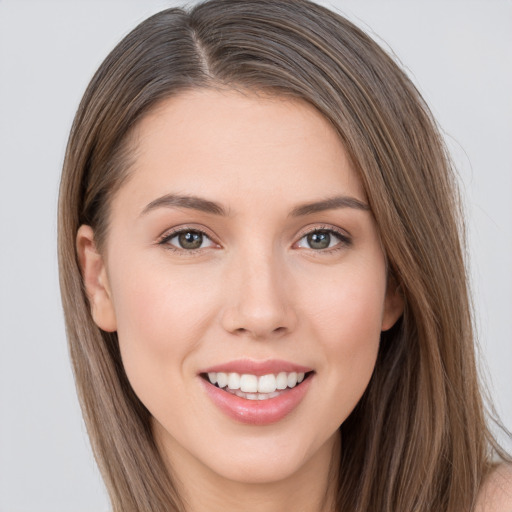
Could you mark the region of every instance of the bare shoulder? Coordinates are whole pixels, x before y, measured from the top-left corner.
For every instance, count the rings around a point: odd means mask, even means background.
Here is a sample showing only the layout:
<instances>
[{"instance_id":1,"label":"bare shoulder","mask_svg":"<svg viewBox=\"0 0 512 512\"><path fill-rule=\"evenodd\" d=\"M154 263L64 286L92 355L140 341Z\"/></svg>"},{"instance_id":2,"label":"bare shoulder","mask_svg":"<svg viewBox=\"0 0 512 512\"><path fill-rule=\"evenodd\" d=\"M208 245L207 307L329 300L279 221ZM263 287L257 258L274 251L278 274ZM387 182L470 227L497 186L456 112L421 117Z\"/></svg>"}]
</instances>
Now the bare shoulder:
<instances>
[{"instance_id":1,"label":"bare shoulder","mask_svg":"<svg viewBox=\"0 0 512 512\"><path fill-rule=\"evenodd\" d=\"M512 465L501 464L487 478L480 492L476 508L476 512L512 512Z\"/></svg>"}]
</instances>

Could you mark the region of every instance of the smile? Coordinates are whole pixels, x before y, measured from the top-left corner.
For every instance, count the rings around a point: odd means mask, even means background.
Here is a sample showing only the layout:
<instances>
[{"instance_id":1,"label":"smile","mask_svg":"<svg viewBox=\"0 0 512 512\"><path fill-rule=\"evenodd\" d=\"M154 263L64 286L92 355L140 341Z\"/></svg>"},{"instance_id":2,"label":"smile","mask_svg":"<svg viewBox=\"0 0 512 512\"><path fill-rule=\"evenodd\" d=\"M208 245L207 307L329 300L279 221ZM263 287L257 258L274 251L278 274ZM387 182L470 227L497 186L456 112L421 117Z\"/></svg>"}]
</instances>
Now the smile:
<instances>
[{"instance_id":1,"label":"smile","mask_svg":"<svg viewBox=\"0 0 512 512\"><path fill-rule=\"evenodd\" d=\"M222 413L235 421L250 425L261 426L279 422L299 407L300 403L306 395L314 379L316 372L309 368L281 361L272 361L258 362L246 361L236 361L204 370L199 374L201 383L206 394Z\"/></svg>"},{"instance_id":2,"label":"smile","mask_svg":"<svg viewBox=\"0 0 512 512\"><path fill-rule=\"evenodd\" d=\"M234 372L229 373L221 372L209 372L207 376L210 383L241 398L252 400L265 400L277 397L286 389L292 389L302 382L305 377L305 372L280 372L276 375L270 374L259 376L252 374L241 374Z\"/></svg>"}]
</instances>

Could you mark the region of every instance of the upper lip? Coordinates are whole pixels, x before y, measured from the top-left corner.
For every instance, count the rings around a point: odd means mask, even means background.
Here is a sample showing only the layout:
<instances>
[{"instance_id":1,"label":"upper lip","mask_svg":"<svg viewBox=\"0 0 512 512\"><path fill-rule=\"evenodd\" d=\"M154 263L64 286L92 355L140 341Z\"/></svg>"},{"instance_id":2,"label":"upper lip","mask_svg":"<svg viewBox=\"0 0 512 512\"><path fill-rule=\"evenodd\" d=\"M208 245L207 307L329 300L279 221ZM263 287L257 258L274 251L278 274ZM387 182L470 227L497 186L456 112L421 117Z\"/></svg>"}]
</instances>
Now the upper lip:
<instances>
[{"instance_id":1,"label":"upper lip","mask_svg":"<svg viewBox=\"0 0 512 512\"><path fill-rule=\"evenodd\" d=\"M250 374L260 376L270 374L276 374L282 372L289 372L306 373L312 371L312 368L301 365L288 361L275 359L265 360L240 359L219 364L203 369L198 373L215 373L222 372L229 373Z\"/></svg>"}]
</instances>

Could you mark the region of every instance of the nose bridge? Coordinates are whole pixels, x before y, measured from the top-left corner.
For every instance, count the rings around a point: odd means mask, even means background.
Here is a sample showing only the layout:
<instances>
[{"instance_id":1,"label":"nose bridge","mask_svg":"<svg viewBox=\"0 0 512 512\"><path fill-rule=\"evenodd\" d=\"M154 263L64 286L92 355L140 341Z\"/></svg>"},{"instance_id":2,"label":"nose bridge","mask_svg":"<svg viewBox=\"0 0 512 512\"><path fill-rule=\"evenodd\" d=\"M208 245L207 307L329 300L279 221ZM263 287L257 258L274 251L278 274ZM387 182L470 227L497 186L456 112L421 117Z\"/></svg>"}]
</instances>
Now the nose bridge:
<instances>
[{"instance_id":1,"label":"nose bridge","mask_svg":"<svg viewBox=\"0 0 512 512\"><path fill-rule=\"evenodd\" d=\"M261 243L256 247L252 244L243 250L238 251L232 262L228 277L230 284L228 291L229 295L223 320L225 329L236 334L245 333L256 338L262 338L274 336L292 330L296 320L286 284L287 280L286 266L278 251L267 241L264 248Z\"/></svg>"}]
</instances>

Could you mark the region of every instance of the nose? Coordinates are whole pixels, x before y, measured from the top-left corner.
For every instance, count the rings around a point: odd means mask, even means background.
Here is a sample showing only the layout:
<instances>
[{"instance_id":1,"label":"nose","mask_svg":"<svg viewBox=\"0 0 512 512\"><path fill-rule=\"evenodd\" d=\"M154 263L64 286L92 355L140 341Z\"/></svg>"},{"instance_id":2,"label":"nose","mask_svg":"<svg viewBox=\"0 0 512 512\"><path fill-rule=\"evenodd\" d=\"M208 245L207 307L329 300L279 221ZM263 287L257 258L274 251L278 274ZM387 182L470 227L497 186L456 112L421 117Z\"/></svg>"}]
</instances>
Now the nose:
<instances>
[{"instance_id":1,"label":"nose","mask_svg":"<svg viewBox=\"0 0 512 512\"><path fill-rule=\"evenodd\" d=\"M260 254L245 255L238 259L233 265L228 273L224 288L227 295L222 317L222 323L225 330L233 334L242 335L261 340L281 337L293 331L297 323L296 311L292 300L288 274L284 267L284 263L271 254L264 256Z\"/></svg>"}]
</instances>

